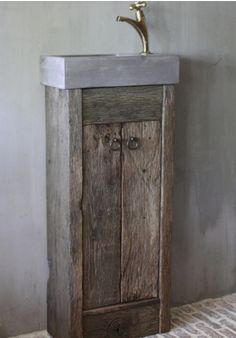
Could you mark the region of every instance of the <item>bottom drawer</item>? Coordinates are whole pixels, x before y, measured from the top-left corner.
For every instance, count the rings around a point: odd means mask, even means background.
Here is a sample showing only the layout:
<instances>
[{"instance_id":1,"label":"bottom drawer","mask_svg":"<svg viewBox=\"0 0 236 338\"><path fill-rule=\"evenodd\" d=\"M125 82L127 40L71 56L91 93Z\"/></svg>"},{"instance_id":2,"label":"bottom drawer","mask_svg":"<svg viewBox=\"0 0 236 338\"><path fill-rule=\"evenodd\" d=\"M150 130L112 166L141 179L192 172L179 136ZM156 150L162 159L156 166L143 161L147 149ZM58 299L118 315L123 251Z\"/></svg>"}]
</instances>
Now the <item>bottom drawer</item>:
<instances>
[{"instance_id":1,"label":"bottom drawer","mask_svg":"<svg viewBox=\"0 0 236 338\"><path fill-rule=\"evenodd\" d=\"M83 338L113 338L117 337L128 338L136 338L156 334L159 330L159 299L150 299L148 300L135 302L110 306L89 310L83 312Z\"/></svg>"}]
</instances>

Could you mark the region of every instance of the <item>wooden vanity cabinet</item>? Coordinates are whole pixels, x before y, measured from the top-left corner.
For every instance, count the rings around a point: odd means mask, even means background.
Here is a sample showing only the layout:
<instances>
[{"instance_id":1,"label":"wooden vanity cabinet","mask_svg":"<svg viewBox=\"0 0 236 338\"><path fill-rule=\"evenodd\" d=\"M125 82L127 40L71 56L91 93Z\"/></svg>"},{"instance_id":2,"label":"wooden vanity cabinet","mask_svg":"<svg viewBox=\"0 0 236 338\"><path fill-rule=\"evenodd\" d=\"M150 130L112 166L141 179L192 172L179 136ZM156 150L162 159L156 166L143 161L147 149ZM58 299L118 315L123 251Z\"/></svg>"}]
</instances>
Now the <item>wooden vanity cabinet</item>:
<instances>
[{"instance_id":1,"label":"wooden vanity cabinet","mask_svg":"<svg viewBox=\"0 0 236 338\"><path fill-rule=\"evenodd\" d=\"M48 282L48 331L55 338L109 338L122 337L129 338L142 337L170 330L170 235L173 174L174 85L153 85L151 86L139 86L75 89L60 89L46 86L47 174L48 253L50 274Z\"/></svg>"}]
</instances>

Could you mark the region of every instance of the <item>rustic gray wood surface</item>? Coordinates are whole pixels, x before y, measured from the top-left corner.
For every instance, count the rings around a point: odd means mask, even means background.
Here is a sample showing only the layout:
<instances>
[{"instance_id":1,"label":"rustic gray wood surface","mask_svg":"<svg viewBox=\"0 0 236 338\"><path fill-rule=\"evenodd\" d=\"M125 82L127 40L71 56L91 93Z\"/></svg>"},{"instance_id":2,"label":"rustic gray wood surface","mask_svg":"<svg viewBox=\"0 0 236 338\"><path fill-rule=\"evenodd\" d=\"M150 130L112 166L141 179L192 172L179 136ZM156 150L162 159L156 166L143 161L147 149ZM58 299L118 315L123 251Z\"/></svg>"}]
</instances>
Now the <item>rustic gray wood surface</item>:
<instances>
[{"instance_id":1,"label":"rustic gray wood surface","mask_svg":"<svg viewBox=\"0 0 236 338\"><path fill-rule=\"evenodd\" d=\"M130 86L174 84L178 82L179 78L179 58L174 56L155 54L151 54L146 56L138 55L102 55L58 56L41 56L41 83L45 85L63 89L84 88Z\"/></svg>"},{"instance_id":2,"label":"rustic gray wood surface","mask_svg":"<svg viewBox=\"0 0 236 338\"><path fill-rule=\"evenodd\" d=\"M82 156L82 94L81 90L69 90L69 105L68 109L69 111L70 141L69 145L70 157L69 161L70 171L69 185L70 189L70 233L71 249L70 253L71 257L71 268L69 277L70 281L71 303L71 316L70 320L71 330L70 338L77 338L82 337L82 317L83 297L82 278L83 274L82 229L82 212L81 208L82 202L83 179Z\"/></svg>"},{"instance_id":3,"label":"rustic gray wood surface","mask_svg":"<svg viewBox=\"0 0 236 338\"><path fill-rule=\"evenodd\" d=\"M121 284L121 298L122 302L153 298L158 296L158 274L159 252L159 224L160 202L160 167L161 145L161 129L159 121L151 121L149 122L137 122L124 124L122 130L122 138L123 142L122 151L122 239L121 244L122 248L121 265L122 263ZM139 148L131 151L127 145L127 142L130 137L138 137Z\"/></svg>"},{"instance_id":4,"label":"rustic gray wood surface","mask_svg":"<svg viewBox=\"0 0 236 338\"><path fill-rule=\"evenodd\" d=\"M84 127L83 140L83 170L84 174L83 193L83 249L84 257L83 262L84 270L83 275L84 305L84 309L90 309L120 302L120 195L121 166L120 155L120 151L112 151L109 143L112 138L116 138L120 139L120 124L115 124L111 125L93 125Z\"/></svg>"},{"instance_id":5,"label":"rustic gray wood surface","mask_svg":"<svg viewBox=\"0 0 236 338\"><path fill-rule=\"evenodd\" d=\"M47 212L48 234L48 259L50 271L48 285L48 331L55 338L73 338L82 336L82 223L80 206L82 195L82 137L81 90L64 91L52 88L46 88L46 119L47 141Z\"/></svg>"},{"instance_id":6,"label":"rustic gray wood surface","mask_svg":"<svg viewBox=\"0 0 236 338\"><path fill-rule=\"evenodd\" d=\"M46 87L47 133L47 188L48 222L48 255L50 271L48 286L48 329L54 338L104 337L100 334L106 334L110 337L122 336L131 338L152 334L158 331L160 318L160 332L168 331L170 322L170 245L171 203L173 180L173 166L174 92L173 86L155 87L149 86L142 89L131 87L125 89L117 88L78 90L61 90L50 87ZM138 108L147 107L147 112L155 112L153 105L158 112L157 120L139 122ZM119 111L123 112L123 122L126 110L135 113L136 122L115 123L105 124L108 120L114 122ZM92 121L93 115L89 116L91 124L82 126L82 116L86 118L86 113L82 115L82 103L83 99L88 101L83 106L88 111L98 111L97 120ZM137 301L160 298L160 306L156 302L140 306ZM129 141L131 137L136 138L138 145L137 149L131 149ZM116 139L117 151L111 149L111 139ZM140 95L138 106L134 107L133 97ZM123 302L134 302L135 308L119 304ZM102 121L102 106L107 117ZM96 99L89 101L95 92ZM84 314L82 321L82 310ZM114 115L109 114L110 110Z\"/></svg>"},{"instance_id":7,"label":"rustic gray wood surface","mask_svg":"<svg viewBox=\"0 0 236 338\"><path fill-rule=\"evenodd\" d=\"M96 124L132 121L157 120L161 118L162 110L163 90L162 86L136 86L134 87L103 88L84 89L82 93L83 97L83 124L91 124L96 123Z\"/></svg>"},{"instance_id":8,"label":"rustic gray wood surface","mask_svg":"<svg viewBox=\"0 0 236 338\"><path fill-rule=\"evenodd\" d=\"M113 338L117 337L130 338L136 338L154 334L158 332L159 322L159 299L153 299L151 300L143 301L113 306L87 311L84 314L84 338Z\"/></svg>"},{"instance_id":9,"label":"rustic gray wood surface","mask_svg":"<svg viewBox=\"0 0 236 338\"><path fill-rule=\"evenodd\" d=\"M173 165L174 129L174 86L164 86L163 97L162 133L162 140L161 177L161 202L160 225L160 266L159 270L160 306L160 332L165 332L170 330L170 296L171 287L170 283L171 277L171 235L172 213L173 183Z\"/></svg>"}]
</instances>

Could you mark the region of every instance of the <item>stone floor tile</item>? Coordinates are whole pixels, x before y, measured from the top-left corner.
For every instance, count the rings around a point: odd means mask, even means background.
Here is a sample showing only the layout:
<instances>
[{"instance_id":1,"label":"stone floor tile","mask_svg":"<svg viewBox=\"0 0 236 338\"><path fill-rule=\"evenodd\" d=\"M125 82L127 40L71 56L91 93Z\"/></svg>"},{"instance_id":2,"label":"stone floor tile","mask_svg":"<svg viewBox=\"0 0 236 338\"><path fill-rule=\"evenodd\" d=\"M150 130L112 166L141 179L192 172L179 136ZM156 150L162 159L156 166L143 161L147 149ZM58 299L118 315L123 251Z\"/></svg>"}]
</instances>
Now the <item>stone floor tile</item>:
<instances>
[{"instance_id":1,"label":"stone floor tile","mask_svg":"<svg viewBox=\"0 0 236 338\"><path fill-rule=\"evenodd\" d=\"M229 338L235 338L236 336L236 334L230 330L228 329L222 329L218 331L221 333L226 337Z\"/></svg>"}]
</instances>

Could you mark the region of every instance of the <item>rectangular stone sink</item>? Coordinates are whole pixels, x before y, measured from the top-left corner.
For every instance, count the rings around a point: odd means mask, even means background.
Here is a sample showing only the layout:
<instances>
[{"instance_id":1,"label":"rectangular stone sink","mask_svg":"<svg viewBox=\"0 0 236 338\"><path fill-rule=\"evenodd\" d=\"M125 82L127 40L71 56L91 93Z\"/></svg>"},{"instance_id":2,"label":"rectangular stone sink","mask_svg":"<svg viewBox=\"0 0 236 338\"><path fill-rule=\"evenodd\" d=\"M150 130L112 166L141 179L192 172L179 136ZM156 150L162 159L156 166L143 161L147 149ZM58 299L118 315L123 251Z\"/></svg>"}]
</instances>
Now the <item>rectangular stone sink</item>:
<instances>
[{"instance_id":1,"label":"rectangular stone sink","mask_svg":"<svg viewBox=\"0 0 236 338\"><path fill-rule=\"evenodd\" d=\"M106 87L128 86L149 85L154 85L173 84L179 82L179 58L175 56L155 54L150 54L146 56L134 54L136 55L85 55L53 56L41 56L41 83L44 85L64 89L83 88Z\"/></svg>"}]
</instances>

